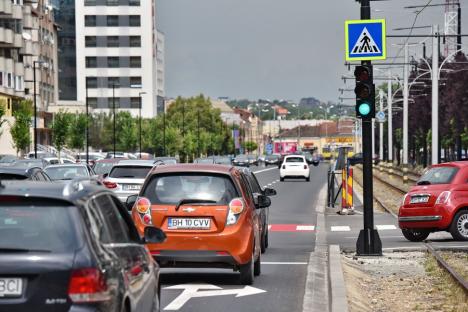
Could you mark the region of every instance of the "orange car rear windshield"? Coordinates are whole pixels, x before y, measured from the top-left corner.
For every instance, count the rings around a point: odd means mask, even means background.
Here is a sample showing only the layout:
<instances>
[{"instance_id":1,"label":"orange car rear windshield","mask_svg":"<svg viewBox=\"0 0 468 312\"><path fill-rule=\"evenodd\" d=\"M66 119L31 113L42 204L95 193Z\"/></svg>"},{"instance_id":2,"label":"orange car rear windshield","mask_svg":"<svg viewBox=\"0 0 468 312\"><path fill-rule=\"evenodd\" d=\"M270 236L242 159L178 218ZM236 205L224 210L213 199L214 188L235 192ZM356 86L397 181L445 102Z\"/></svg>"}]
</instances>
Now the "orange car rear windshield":
<instances>
[{"instance_id":1,"label":"orange car rear windshield","mask_svg":"<svg viewBox=\"0 0 468 312\"><path fill-rule=\"evenodd\" d=\"M144 189L143 196L147 197L153 204L170 204L174 205L185 199L206 200L208 204L219 205L226 205L234 198L238 197L238 193L229 176L206 174L200 174L180 174L160 176L155 176Z\"/></svg>"},{"instance_id":2,"label":"orange car rear windshield","mask_svg":"<svg viewBox=\"0 0 468 312\"><path fill-rule=\"evenodd\" d=\"M417 183L417 184L421 185L422 184L447 184L451 183L452 180L458 171L458 168L454 167L434 167L429 170L421 177Z\"/></svg>"}]
</instances>

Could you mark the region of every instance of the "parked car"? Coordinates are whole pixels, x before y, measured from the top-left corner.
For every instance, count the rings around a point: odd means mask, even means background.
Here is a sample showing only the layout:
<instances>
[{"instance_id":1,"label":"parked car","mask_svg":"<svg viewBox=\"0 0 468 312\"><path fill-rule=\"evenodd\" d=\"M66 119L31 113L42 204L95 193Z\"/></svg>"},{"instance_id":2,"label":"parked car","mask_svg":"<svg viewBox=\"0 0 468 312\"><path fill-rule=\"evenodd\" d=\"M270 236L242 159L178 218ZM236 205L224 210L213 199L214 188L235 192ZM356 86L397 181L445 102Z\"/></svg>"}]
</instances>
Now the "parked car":
<instances>
[{"instance_id":1,"label":"parked car","mask_svg":"<svg viewBox=\"0 0 468 312\"><path fill-rule=\"evenodd\" d=\"M252 284L255 276L261 274L261 220L254 210L269 207L272 201L265 195L258 195L257 203L249 189L244 175L235 167L211 165L180 164L173 166L158 166L150 172L139 194L128 197L127 208L132 209L132 216L141 235L147 225L154 225L164 230L167 236L166 242L157 245L149 244L148 246L152 254L162 267L212 267L233 269L240 272L240 284Z\"/></svg>"},{"instance_id":2,"label":"parked car","mask_svg":"<svg viewBox=\"0 0 468 312\"><path fill-rule=\"evenodd\" d=\"M96 161L93 167L93 169L100 179L102 179L104 175L109 173L114 165L121 161L120 159L102 159Z\"/></svg>"},{"instance_id":3,"label":"parked car","mask_svg":"<svg viewBox=\"0 0 468 312\"><path fill-rule=\"evenodd\" d=\"M117 152L117 150L114 154L114 152L107 152L105 159L119 158L120 159L138 159L136 158L138 157L131 153L121 152Z\"/></svg>"},{"instance_id":4,"label":"parked car","mask_svg":"<svg viewBox=\"0 0 468 312\"><path fill-rule=\"evenodd\" d=\"M88 155L88 164L92 166L94 165L96 161L103 159L104 159L104 155L100 153L96 152L89 152ZM76 155L76 162L85 164L86 162L86 153L80 153Z\"/></svg>"},{"instance_id":5,"label":"parked car","mask_svg":"<svg viewBox=\"0 0 468 312\"><path fill-rule=\"evenodd\" d=\"M289 155L285 157L280 169L280 181L284 181L286 177L287 178L304 178L307 182L310 181L310 170L309 166L306 161L305 157L302 155Z\"/></svg>"},{"instance_id":6,"label":"parked car","mask_svg":"<svg viewBox=\"0 0 468 312\"><path fill-rule=\"evenodd\" d=\"M405 238L411 241L422 241L426 239L431 232L443 231L447 231L451 233L454 239L468 241L468 162L451 162L432 166L425 174L423 174L415 186L411 187L408 193L404 196L403 201L398 214L399 225Z\"/></svg>"},{"instance_id":7,"label":"parked car","mask_svg":"<svg viewBox=\"0 0 468 312\"><path fill-rule=\"evenodd\" d=\"M265 158L265 166L268 166L272 165L274 166L278 166L280 160L280 156L275 154L271 155L267 155Z\"/></svg>"},{"instance_id":8,"label":"parked car","mask_svg":"<svg viewBox=\"0 0 468 312\"><path fill-rule=\"evenodd\" d=\"M41 159L45 157L55 157L55 155L49 152L39 151L37 151L37 159ZM27 154L26 159L36 159L36 152L34 151L32 151Z\"/></svg>"},{"instance_id":9,"label":"parked car","mask_svg":"<svg viewBox=\"0 0 468 312\"><path fill-rule=\"evenodd\" d=\"M70 159L66 158L60 158L60 159L56 157L45 157L42 159L48 163L48 165L65 164L75 164L76 162Z\"/></svg>"},{"instance_id":10,"label":"parked car","mask_svg":"<svg viewBox=\"0 0 468 312\"><path fill-rule=\"evenodd\" d=\"M154 160L122 160L113 166L108 174L104 174L103 185L114 192L122 202L126 201L128 196L139 193L140 190L147 175L153 167L157 165Z\"/></svg>"},{"instance_id":11,"label":"parked car","mask_svg":"<svg viewBox=\"0 0 468 312\"><path fill-rule=\"evenodd\" d=\"M59 182L63 182L71 180L78 178L86 178L90 179L97 178L97 175L91 167L84 164L64 164L60 165L53 165L47 166L44 170L51 179L53 181Z\"/></svg>"},{"instance_id":12,"label":"parked car","mask_svg":"<svg viewBox=\"0 0 468 312\"><path fill-rule=\"evenodd\" d=\"M247 156L245 155L237 155L233 161L233 165L236 166L241 166L250 167L250 162Z\"/></svg>"},{"instance_id":13,"label":"parked car","mask_svg":"<svg viewBox=\"0 0 468 312\"><path fill-rule=\"evenodd\" d=\"M262 189L255 175L251 170L247 168L243 168L242 173L244 174L247 181L248 187L254 198L254 202L257 203L259 195L272 196L277 195L276 190L269 188ZM261 252L264 253L268 247L269 243L269 229L268 231L269 223L269 207L265 207L256 210L259 215L261 222Z\"/></svg>"},{"instance_id":14,"label":"parked car","mask_svg":"<svg viewBox=\"0 0 468 312\"><path fill-rule=\"evenodd\" d=\"M24 168L18 167L0 167L0 181L7 180L21 180L42 181L46 181L48 182L52 180L49 177L41 168L37 167L22 167Z\"/></svg>"},{"instance_id":15,"label":"parked car","mask_svg":"<svg viewBox=\"0 0 468 312\"><path fill-rule=\"evenodd\" d=\"M259 165L259 161L257 157L258 156L252 155L248 155L247 157L250 165L258 166Z\"/></svg>"},{"instance_id":16,"label":"parked car","mask_svg":"<svg viewBox=\"0 0 468 312\"><path fill-rule=\"evenodd\" d=\"M165 240L164 233L159 229L150 226L146 227L141 239L126 209L111 192L88 181L71 181L65 184L34 182L2 182L0 189L0 285L8 285L8 287L0 287L0 311L143 311L150 312L159 311L159 267L145 248L145 243L159 243Z\"/></svg>"},{"instance_id":17,"label":"parked car","mask_svg":"<svg viewBox=\"0 0 468 312\"><path fill-rule=\"evenodd\" d=\"M10 166L11 165L19 158L14 155L1 155L0 160L0 167Z\"/></svg>"},{"instance_id":18,"label":"parked car","mask_svg":"<svg viewBox=\"0 0 468 312\"><path fill-rule=\"evenodd\" d=\"M29 168L33 167L46 168L44 167L48 166L48 162L41 158L37 158L39 159L19 159L14 161L10 166L11 167L17 167L22 168L27 167Z\"/></svg>"},{"instance_id":19,"label":"parked car","mask_svg":"<svg viewBox=\"0 0 468 312\"><path fill-rule=\"evenodd\" d=\"M210 157L206 157L208 158L198 158L194 159L193 163L204 164L214 164L214 158Z\"/></svg>"}]
</instances>

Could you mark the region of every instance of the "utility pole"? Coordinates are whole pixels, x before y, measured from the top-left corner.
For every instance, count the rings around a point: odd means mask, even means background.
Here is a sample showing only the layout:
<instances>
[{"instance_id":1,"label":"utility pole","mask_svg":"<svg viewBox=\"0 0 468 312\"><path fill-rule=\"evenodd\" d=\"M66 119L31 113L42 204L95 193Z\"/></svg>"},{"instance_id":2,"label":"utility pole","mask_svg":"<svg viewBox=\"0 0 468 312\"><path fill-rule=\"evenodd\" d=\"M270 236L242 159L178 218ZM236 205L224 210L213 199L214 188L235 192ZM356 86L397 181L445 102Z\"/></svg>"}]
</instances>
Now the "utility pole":
<instances>
[{"instance_id":1,"label":"utility pole","mask_svg":"<svg viewBox=\"0 0 468 312\"><path fill-rule=\"evenodd\" d=\"M378 256L382 256L382 244L378 232L374 228L373 199L373 183L372 160L372 138L371 134L372 130L372 118L367 117L362 119L362 133L363 155L363 180L364 228L360 231L358 239L356 243L356 255ZM371 18L370 0L361 0L361 20L367 20ZM362 61L361 65L366 67L371 70L368 74L372 77L372 65L370 61ZM370 100L375 104L375 91L372 91L370 96L374 98ZM371 86L372 90L376 87Z\"/></svg>"},{"instance_id":2,"label":"utility pole","mask_svg":"<svg viewBox=\"0 0 468 312\"><path fill-rule=\"evenodd\" d=\"M433 25L433 34L432 43L433 47L432 56L432 131L431 154L431 161L433 165L439 163L439 134L438 123L439 107L438 103L439 93L439 48L438 25Z\"/></svg>"},{"instance_id":3,"label":"utility pole","mask_svg":"<svg viewBox=\"0 0 468 312\"><path fill-rule=\"evenodd\" d=\"M383 147L384 149L383 140L384 140L383 135L383 130L384 128L383 121L380 121L379 124L379 161L382 162L383 162L384 154ZM383 106L383 101L384 93L382 89L379 90L379 96L380 110L382 113L384 109ZM380 166L379 166L380 168L382 167Z\"/></svg>"},{"instance_id":4,"label":"utility pole","mask_svg":"<svg viewBox=\"0 0 468 312\"><path fill-rule=\"evenodd\" d=\"M115 96L115 83L113 83L112 86L112 94L113 112L113 157L115 160L116 154L116 115Z\"/></svg>"},{"instance_id":5,"label":"utility pole","mask_svg":"<svg viewBox=\"0 0 468 312\"><path fill-rule=\"evenodd\" d=\"M88 94L88 80L86 80L86 164L89 164L89 111Z\"/></svg>"},{"instance_id":6,"label":"utility pole","mask_svg":"<svg viewBox=\"0 0 468 312\"><path fill-rule=\"evenodd\" d=\"M390 173L392 173L393 159L393 127L392 122L393 124L392 105L393 98L392 91L392 82L391 71L388 72L389 76L387 86L387 101L388 113L387 111L388 119L388 162L390 169Z\"/></svg>"},{"instance_id":7,"label":"utility pole","mask_svg":"<svg viewBox=\"0 0 468 312\"><path fill-rule=\"evenodd\" d=\"M404 50L404 68L403 77L404 81L403 92L403 155L402 160L404 168L403 167L404 173L407 169L408 163L408 111L409 89L408 85L409 75L409 48L408 43L405 43ZM402 181L407 182L405 179L405 173Z\"/></svg>"}]
</instances>

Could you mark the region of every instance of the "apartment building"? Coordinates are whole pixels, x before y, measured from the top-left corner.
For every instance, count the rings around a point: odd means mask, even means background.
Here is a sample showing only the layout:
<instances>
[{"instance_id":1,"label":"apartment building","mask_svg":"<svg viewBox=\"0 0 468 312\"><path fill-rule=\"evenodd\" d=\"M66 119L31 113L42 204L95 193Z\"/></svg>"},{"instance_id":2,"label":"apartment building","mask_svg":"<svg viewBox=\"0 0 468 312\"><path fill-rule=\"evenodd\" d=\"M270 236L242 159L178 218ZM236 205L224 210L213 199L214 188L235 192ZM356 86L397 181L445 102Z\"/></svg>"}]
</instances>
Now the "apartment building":
<instances>
[{"instance_id":1,"label":"apartment building","mask_svg":"<svg viewBox=\"0 0 468 312\"><path fill-rule=\"evenodd\" d=\"M143 117L150 118L157 114L158 103L164 96L164 35L156 30L156 13L155 0L84 0L75 2L76 34L76 79L77 101L87 103L96 111L109 112L116 110L123 110L130 111L133 115L138 116L141 103L141 112Z\"/></svg>"}]
</instances>

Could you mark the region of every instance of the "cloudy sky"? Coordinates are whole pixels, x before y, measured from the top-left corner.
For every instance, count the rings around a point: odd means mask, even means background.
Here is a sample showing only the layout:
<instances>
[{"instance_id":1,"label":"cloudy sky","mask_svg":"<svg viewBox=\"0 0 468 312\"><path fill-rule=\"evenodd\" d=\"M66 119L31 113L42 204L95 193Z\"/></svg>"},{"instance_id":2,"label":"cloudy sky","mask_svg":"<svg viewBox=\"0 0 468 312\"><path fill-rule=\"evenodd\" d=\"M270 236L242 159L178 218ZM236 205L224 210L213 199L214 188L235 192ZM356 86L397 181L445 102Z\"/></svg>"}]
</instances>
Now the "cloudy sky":
<instances>
[{"instance_id":1,"label":"cloudy sky","mask_svg":"<svg viewBox=\"0 0 468 312\"><path fill-rule=\"evenodd\" d=\"M180 95L190 96L202 93L214 98L221 96L255 99L261 98L298 100L303 97L313 96L325 101L337 101L339 94L337 89L344 86L340 77L348 71L344 65L344 20L359 18L359 3L353 0L157 0L158 28L166 34L166 95L172 97ZM415 17L414 10L402 9L406 5L425 4L431 0L391 0L393 1L372 2L373 18L386 18L388 33L406 34L408 32L395 32L392 28L411 26ZM419 15L416 26L439 24L443 27L444 7L427 9ZM396 56L400 49L391 45L405 39L388 39L389 56ZM421 55L423 49L419 46L412 49L412 55ZM463 21L463 32L468 34L468 17ZM426 33L431 30L425 29L413 33ZM432 3L443 3L443 0L433 0ZM396 68L394 73L400 73L402 69ZM467 13L468 5L463 7ZM410 39L414 42L422 39Z\"/></svg>"}]
</instances>

